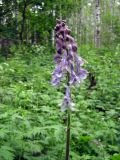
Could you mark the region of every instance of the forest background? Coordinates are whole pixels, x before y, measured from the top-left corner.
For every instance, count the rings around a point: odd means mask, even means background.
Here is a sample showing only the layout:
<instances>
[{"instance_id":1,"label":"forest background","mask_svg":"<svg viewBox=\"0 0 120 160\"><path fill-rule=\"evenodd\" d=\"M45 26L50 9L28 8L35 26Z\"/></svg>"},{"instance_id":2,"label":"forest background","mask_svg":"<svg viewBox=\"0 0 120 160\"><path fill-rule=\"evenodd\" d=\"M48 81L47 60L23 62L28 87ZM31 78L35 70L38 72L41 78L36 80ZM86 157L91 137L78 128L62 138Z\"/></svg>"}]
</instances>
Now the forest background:
<instances>
[{"instance_id":1,"label":"forest background","mask_svg":"<svg viewBox=\"0 0 120 160\"><path fill-rule=\"evenodd\" d=\"M89 72L87 80L79 87L72 89L72 98L75 103L76 110L72 113L71 142L71 153L70 151L71 160L120 160L120 82L119 78L120 72L120 0L34 0L0 0L0 48L0 160L63 160L65 155L66 127L66 114L61 112L59 106L64 94L63 86L57 89L52 87L50 83L52 72L55 66L54 61L55 48L54 29L56 22L56 18L65 19L72 32L72 36L76 39L78 46L78 54L84 58L87 62L85 67Z\"/></svg>"}]
</instances>

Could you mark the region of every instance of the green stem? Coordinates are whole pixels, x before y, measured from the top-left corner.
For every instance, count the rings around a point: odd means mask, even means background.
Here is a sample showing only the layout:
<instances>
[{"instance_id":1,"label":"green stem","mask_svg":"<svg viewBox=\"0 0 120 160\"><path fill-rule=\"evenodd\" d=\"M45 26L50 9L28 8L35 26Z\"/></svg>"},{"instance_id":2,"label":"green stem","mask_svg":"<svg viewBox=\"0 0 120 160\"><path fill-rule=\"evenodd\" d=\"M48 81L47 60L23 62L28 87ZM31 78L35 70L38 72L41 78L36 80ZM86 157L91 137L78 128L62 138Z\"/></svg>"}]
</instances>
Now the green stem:
<instances>
[{"instance_id":1,"label":"green stem","mask_svg":"<svg viewBox=\"0 0 120 160\"><path fill-rule=\"evenodd\" d=\"M68 115L67 120L67 130L66 143L66 159L64 160L70 160L70 109L68 109L67 112L67 117Z\"/></svg>"},{"instance_id":2,"label":"green stem","mask_svg":"<svg viewBox=\"0 0 120 160\"><path fill-rule=\"evenodd\" d=\"M66 135L67 133L66 138L66 156L65 160L70 160L70 108L68 108L67 111L67 131ZM67 84L69 87L70 76L68 71L67 74ZM67 51L67 57L69 53L69 52L68 48Z\"/></svg>"}]
</instances>

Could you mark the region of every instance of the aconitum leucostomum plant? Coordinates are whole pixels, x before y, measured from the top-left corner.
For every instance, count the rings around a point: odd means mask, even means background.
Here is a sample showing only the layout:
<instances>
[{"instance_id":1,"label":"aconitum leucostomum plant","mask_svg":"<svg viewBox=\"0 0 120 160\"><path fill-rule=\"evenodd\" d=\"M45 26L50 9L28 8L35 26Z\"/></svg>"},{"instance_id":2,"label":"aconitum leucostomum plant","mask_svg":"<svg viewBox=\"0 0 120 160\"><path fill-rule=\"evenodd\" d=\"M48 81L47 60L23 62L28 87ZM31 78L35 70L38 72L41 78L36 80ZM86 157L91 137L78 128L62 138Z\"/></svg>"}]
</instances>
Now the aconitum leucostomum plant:
<instances>
[{"instance_id":1,"label":"aconitum leucostomum plant","mask_svg":"<svg viewBox=\"0 0 120 160\"><path fill-rule=\"evenodd\" d=\"M66 109L68 113L67 126L67 131L66 150L66 160L69 160L69 156L70 138L70 111L73 110L74 110L74 102L73 104L71 98L71 94L70 87L73 85L77 85L82 83L83 81L87 76L88 72L84 69L82 67L85 62L82 58L77 55L77 44L73 37L71 35L71 31L66 24L66 21L64 20L57 20L57 23L55 27L55 40L57 52L54 58L54 59L56 63L56 67L53 73L52 74L52 85L54 86L58 86L63 78L66 78L65 95L63 101L61 105L61 109L62 111L66 111Z\"/></svg>"}]
</instances>

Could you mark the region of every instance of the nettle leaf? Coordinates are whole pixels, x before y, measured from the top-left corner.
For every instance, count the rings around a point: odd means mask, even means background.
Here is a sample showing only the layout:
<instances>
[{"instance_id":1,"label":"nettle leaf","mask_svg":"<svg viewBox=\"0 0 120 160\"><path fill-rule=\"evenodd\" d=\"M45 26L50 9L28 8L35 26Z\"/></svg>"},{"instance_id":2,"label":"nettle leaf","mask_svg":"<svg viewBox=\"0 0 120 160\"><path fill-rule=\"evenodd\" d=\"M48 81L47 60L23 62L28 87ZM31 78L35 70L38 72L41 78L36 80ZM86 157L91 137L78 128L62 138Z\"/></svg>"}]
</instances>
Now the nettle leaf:
<instances>
[{"instance_id":1,"label":"nettle leaf","mask_svg":"<svg viewBox=\"0 0 120 160\"><path fill-rule=\"evenodd\" d=\"M36 136L39 136L41 134L46 135L49 129L50 130L54 130L58 129L58 125L50 125L52 126L39 127L35 127L33 128L29 131L24 134L24 137L32 138Z\"/></svg>"},{"instance_id":2,"label":"nettle leaf","mask_svg":"<svg viewBox=\"0 0 120 160\"><path fill-rule=\"evenodd\" d=\"M0 130L0 139L4 139L10 131L8 130L10 129L3 128L1 129ZM0 127L1 127L1 126L0 125Z\"/></svg>"},{"instance_id":3,"label":"nettle leaf","mask_svg":"<svg viewBox=\"0 0 120 160\"><path fill-rule=\"evenodd\" d=\"M9 112L4 112L6 113L0 114L0 118L1 120L7 118L8 118L9 114Z\"/></svg>"},{"instance_id":4,"label":"nettle leaf","mask_svg":"<svg viewBox=\"0 0 120 160\"><path fill-rule=\"evenodd\" d=\"M41 153L41 152L43 148L43 147L40 143L39 141L35 140L33 141L29 141L25 143L25 149L24 147L25 152L37 153Z\"/></svg>"},{"instance_id":5,"label":"nettle leaf","mask_svg":"<svg viewBox=\"0 0 120 160\"><path fill-rule=\"evenodd\" d=\"M72 151L70 155L70 157L73 159L71 160L75 160L80 159L80 155L75 152Z\"/></svg>"},{"instance_id":6,"label":"nettle leaf","mask_svg":"<svg viewBox=\"0 0 120 160\"><path fill-rule=\"evenodd\" d=\"M15 157L13 148L12 148L8 146L2 146L0 149L0 159L5 160L13 160L14 158Z\"/></svg>"}]
</instances>

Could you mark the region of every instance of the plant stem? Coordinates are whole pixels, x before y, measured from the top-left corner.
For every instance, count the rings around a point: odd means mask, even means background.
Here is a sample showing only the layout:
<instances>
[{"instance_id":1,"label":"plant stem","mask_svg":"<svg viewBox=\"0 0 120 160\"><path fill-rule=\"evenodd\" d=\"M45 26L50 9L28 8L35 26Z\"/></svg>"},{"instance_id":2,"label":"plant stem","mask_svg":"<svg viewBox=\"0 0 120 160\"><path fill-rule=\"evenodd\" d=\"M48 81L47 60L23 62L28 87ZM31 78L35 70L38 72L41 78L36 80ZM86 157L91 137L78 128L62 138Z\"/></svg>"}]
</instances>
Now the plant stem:
<instances>
[{"instance_id":1,"label":"plant stem","mask_svg":"<svg viewBox=\"0 0 120 160\"><path fill-rule=\"evenodd\" d=\"M67 127L66 140L66 156L65 160L70 160L70 108L68 108L67 111ZM70 76L68 71L67 74L67 84L69 87ZM69 51L70 50L66 49L67 53L67 57L69 55Z\"/></svg>"},{"instance_id":2,"label":"plant stem","mask_svg":"<svg viewBox=\"0 0 120 160\"><path fill-rule=\"evenodd\" d=\"M66 143L66 156L65 160L70 160L70 109L68 109L67 112L67 117L68 115L67 120L67 130Z\"/></svg>"}]
</instances>

